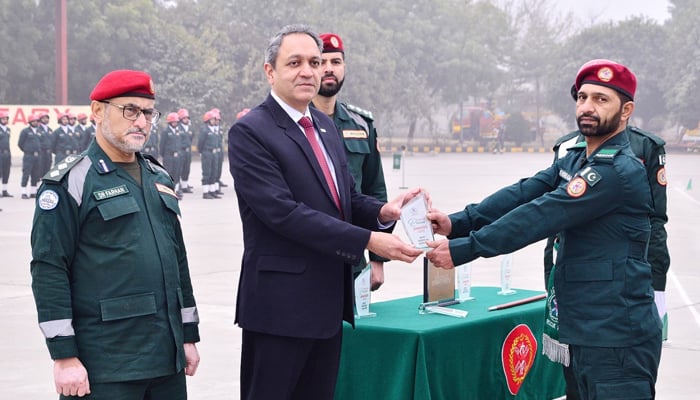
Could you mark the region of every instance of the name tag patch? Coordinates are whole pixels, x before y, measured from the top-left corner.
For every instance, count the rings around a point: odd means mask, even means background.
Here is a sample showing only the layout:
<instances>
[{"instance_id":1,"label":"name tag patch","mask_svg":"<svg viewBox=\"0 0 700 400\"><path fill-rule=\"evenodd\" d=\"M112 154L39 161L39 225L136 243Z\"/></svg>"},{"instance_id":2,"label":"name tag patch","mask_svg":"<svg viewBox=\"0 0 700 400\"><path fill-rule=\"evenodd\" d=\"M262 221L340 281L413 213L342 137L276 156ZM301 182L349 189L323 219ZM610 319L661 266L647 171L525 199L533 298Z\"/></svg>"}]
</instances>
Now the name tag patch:
<instances>
[{"instance_id":1,"label":"name tag patch","mask_svg":"<svg viewBox=\"0 0 700 400\"><path fill-rule=\"evenodd\" d=\"M369 136L366 134L368 133L363 130L343 130L343 138L350 139L365 139Z\"/></svg>"},{"instance_id":2,"label":"name tag patch","mask_svg":"<svg viewBox=\"0 0 700 400\"><path fill-rule=\"evenodd\" d=\"M116 187L102 190L93 192L93 196L94 196L96 200L103 200L114 197L122 195L129 193L129 191L126 185L121 185Z\"/></svg>"}]
</instances>

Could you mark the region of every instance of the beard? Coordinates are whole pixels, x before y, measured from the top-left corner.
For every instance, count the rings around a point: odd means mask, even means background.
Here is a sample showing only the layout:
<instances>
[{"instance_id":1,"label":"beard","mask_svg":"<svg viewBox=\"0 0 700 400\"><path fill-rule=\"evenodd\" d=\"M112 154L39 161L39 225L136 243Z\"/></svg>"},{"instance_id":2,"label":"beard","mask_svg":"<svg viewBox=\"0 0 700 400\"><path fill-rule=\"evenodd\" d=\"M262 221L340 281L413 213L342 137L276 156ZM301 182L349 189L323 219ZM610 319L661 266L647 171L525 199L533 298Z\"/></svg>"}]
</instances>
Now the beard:
<instances>
[{"instance_id":1,"label":"beard","mask_svg":"<svg viewBox=\"0 0 700 400\"><path fill-rule=\"evenodd\" d=\"M337 81L337 77L334 83L321 83L319 90L319 95L326 97L332 97L336 95L341 89L345 80Z\"/></svg>"},{"instance_id":2,"label":"beard","mask_svg":"<svg viewBox=\"0 0 700 400\"><path fill-rule=\"evenodd\" d=\"M592 115L582 115L577 118L577 123L579 130L583 136L589 137L604 136L614 133L620 125L622 111L621 107L617 113L612 116L609 120L602 121L599 117ZM583 117L594 119L595 123L582 122Z\"/></svg>"},{"instance_id":3,"label":"beard","mask_svg":"<svg viewBox=\"0 0 700 400\"><path fill-rule=\"evenodd\" d=\"M149 133L134 127L130 128L121 136L116 135L112 130L107 114L105 114L105 118L102 127L102 135L108 143L117 149L125 153L134 153L143 149L148 139ZM135 132L142 132L145 136L144 140L140 143L136 141L129 140L130 134Z\"/></svg>"}]
</instances>

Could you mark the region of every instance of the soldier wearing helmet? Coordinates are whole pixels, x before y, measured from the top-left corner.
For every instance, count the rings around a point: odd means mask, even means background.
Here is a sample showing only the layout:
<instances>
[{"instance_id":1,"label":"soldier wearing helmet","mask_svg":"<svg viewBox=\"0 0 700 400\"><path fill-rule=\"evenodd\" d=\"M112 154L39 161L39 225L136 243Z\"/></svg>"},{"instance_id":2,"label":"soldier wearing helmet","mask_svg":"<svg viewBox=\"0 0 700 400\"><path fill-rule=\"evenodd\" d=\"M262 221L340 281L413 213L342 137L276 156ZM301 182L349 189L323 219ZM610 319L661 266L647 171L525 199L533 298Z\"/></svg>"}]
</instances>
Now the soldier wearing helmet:
<instances>
[{"instance_id":1,"label":"soldier wearing helmet","mask_svg":"<svg viewBox=\"0 0 700 400\"><path fill-rule=\"evenodd\" d=\"M180 180L181 189L182 193L193 193L193 187L189 183L189 178L191 166L191 152L194 132L191 128L189 114L188 110L184 108L180 108L177 113L179 121L178 128L181 132L182 154L182 164Z\"/></svg>"},{"instance_id":2,"label":"soldier wearing helmet","mask_svg":"<svg viewBox=\"0 0 700 400\"><path fill-rule=\"evenodd\" d=\"M60 113L58 116L59 127L53 132L53 140L52 151L54 155L54 164L57 165L69 155L77 153L77 148L78 144L74 133L70 123L70 113Z\"/></svg>"},{"instance_id":3,"label":"soldier wearing helmet","mask_svg":"<svg viewBox=\"0 0 700 400\"><path fill-rule=\"evenodd\" d=\"M53 155L52 151L53 145L53 133L50 127L49 128L50 117L48 112L43 111L38 114L39 120L38 130L40 134L41 149L39 157L40 157L40 176L43 176L51 167L53 163Z\"/></svg>"},{"instance_id":4,"label":"soldier wearing helmet","mask_svg":"<svg viewBox=\"0 0 700 400\"><path fill-rule=\"evenodd\" d=\"M160 152L162 156L164 166L171 176L175 184L175 190L179 199L183 198L180 184L180 180L182 165L182 144L181 133L178 127L179 118L177 112L172 112L166 115L166 125L160 135Z\"/></svg>"},{"instance_id":5,"label":"soldier wearing helmet","mask_svg":"<svg viewBox=\"0 0 700 400\"><path fill-rule=\"evenodd\" d=\"M207 111L203 117L203 124L200 130L197 140L197 148L200 153L201 158L203 199L216 199L220 198L217 192L217 178L216 174L218 158L222 152L221 137L217 129L215 114L211 111Z\"/></svg>"},{"instance_id":6,"label":"soldier wearing helmet","mask_svg":"<svg viewBox=\"0 0 700 400\"><path fill-rule=\"evenodd\" d=\"M40 153L41 149L41 133L39 129L39 115L33 112L28 118L28 126L21 131L18 140L18 147L24 152L22 163L21 194L22 199L36 198L37 188L37 184L41 177ZM30 186L28 190L27 186L28 182Z\"/></svg>"},{"instance_id":7,"label":"soldier wearing helmet","mask_svg":"<svg viewBox=\"0 0 700 400\"><path fill-rule=\"evenodd\" d=\"M2 181L2 191L0 197L14 197L8 192L7 188L11 167L10 135L10 129L8 125L9 121L9 112L2 110L4 111L0 111L0 177Z\"/></svg>"}]
</instances>

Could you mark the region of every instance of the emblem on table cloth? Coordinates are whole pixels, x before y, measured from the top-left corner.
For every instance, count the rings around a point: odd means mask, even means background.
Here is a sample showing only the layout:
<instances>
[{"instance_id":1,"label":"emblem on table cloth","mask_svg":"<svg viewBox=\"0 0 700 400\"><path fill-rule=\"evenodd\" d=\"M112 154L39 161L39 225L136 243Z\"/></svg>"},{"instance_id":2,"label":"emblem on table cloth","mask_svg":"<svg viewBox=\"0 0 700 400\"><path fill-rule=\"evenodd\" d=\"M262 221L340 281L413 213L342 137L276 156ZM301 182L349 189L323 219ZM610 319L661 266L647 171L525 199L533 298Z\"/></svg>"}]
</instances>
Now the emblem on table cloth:
<instances>
[{"instance_id":1,"label":"emblem on table cloth","mask_svg":"<svg viewBox=\"0 0 700 400\"><path fill-rule=\"evenodd\" d=\"M503 343L502 350L502 362L504 373L509 390L512 395L516 395L525 379L533 364L537 351L537 342L532 332L528 326L524 324L520 324L514 328L507 336Z\"/></svg>"}]
</instances>

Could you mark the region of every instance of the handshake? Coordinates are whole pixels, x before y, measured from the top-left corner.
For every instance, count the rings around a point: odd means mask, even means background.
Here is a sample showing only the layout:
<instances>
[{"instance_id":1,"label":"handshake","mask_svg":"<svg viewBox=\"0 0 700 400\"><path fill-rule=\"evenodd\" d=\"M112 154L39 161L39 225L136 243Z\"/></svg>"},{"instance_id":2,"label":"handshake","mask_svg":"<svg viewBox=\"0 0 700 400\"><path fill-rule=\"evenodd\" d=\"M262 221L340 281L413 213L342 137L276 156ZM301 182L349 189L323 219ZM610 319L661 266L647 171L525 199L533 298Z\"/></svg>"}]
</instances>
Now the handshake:
<instances>
[{"instance_id":1,"label":"handshake","mask_svg":"<svg viewBox=\"0 0 700 400\"><path fill-rule=\"evenodd\" d=\"M390 259L408 262L412 262L425 251L429 260L437 267L448 269L454 268L454 264L451 259L448 240L432 240L432 232L447 236L451 231L451 222L447 214L431 209L431 199L427 192L419 188L414 188L386 203L380 210L379 221L383 224L388 224L403 218L405 227L408 226L407 231L413 243L409 245L393 234L381 232L372 232L367 249L376 254ZM407 213L411 216L410 224L406 222ZM414 210L410 209L414 203L416 205ZM430 235L426 235L429 230Z\"/></svg>"}]
</instances>

